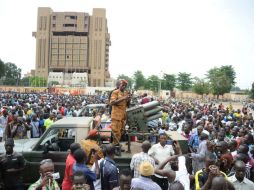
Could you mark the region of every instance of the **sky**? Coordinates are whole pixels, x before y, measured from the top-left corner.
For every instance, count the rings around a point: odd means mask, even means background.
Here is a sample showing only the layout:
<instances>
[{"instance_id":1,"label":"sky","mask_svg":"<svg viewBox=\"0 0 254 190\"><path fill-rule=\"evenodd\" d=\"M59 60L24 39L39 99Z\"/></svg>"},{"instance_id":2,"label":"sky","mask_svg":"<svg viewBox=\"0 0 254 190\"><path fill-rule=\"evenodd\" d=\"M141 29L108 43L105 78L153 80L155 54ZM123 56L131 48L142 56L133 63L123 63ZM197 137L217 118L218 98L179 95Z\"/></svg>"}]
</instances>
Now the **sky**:
<instances>
[{"instance_id":1,"label":"sky","mask_svg":"<svg viewBox=\"0 0 254 190\"><path fill-rule=\"evenodd\" d=\"M26 73L35 68L35 53L36 41L31 32L36 31L37 19L37 7L50 7L56 12L66 12L71 11L92 13L93 8L106 8L106 14L108 22L108 27L111 37L111 43L109 57L109 70L112 77L116 77L121 74L132 76L135 71L141 70L146 77L154 74L160 76L164 73L175 74L182 72L192 73L192 77L196 77L204 78L208 70L214 67L219 67L223 65L232 65L236 72L236 85L243 89L250 88L254 79L253 75L254 69L254 0L136 0L0 0L0 59L5 62L12 62L22 69L22 74Z\"/></svg>"}]
</instances>

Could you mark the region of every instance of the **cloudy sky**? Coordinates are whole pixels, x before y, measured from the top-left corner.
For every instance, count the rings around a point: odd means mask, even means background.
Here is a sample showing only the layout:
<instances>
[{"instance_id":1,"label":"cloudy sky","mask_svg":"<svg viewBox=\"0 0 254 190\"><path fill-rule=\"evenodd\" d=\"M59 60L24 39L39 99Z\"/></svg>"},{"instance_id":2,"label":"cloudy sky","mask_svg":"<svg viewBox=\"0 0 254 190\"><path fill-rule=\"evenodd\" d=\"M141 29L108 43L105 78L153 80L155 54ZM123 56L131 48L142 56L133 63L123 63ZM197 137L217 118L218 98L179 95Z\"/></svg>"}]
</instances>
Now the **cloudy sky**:
<instances>
[{"instance_id":1,"label":"cloudy sky","mask_svg":"<svg viewBox=\"0 0 254 190\"><path fill-rule=\"evenodd\" d=\"M176 74L179 72L185 72L192 73L192 76L204 77L204 74L212 67L224 65L233 65L237 75L236 81L238 86L242 88L250 88L254 79L253 75L254 69L254 1L250 0L152 0L0 0L0 58L5 62L12 62L22 68L24 74L35 67L35 45L36 40L32 37L32 32L36 30L37 8L42 6L45 7L50 7L55 11L63 12L66 11L87 12L92 15L92 8L106 8L109 31L111 35L112 46L110 48L110 72L113 77L117 77L120 74L125 74L130 76L137 70L142 70L146 77L152 74L160 75L162 72L172 74Z\"/></svg>"}]
</instances>

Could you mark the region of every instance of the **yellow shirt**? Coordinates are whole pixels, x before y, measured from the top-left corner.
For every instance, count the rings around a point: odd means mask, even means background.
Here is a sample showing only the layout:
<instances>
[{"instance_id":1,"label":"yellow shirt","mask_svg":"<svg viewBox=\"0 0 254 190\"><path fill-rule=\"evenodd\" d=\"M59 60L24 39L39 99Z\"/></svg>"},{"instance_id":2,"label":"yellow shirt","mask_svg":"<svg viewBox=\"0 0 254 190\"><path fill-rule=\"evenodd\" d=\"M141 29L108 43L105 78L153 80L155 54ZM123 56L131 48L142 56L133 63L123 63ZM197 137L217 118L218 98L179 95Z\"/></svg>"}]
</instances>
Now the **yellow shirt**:
<instances>
[{"instance_id":1,"label":"yellow shirt","mask_svg":"<svg viewBox=\"0 0 254 190\"><path fill-rule=\"evenodd\" d=\"M49 118L45 120L44 125L46 128L47 129L52 125L54 121Z\"/></svg>"}]
</instances>

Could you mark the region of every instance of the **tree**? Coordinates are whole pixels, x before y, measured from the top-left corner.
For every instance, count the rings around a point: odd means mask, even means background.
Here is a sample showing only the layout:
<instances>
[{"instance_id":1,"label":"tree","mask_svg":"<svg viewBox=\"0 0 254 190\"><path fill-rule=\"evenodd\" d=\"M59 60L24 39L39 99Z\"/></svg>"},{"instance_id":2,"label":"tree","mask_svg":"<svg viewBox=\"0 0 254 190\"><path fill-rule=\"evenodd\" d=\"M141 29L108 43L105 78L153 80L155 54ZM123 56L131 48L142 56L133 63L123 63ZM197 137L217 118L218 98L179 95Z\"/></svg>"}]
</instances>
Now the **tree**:
<instances>
[{"instance_id":1,"label":"tree","mask_svg":"<svg viewBox=\"0 0 254 190\"><path fill-rule=\"evenodd\" d=\"M5 74L5 66L4 62L0 59L0 80Z\"/></svg>"},{"instance_id":2,"label":"tree","mask_svg":"<svg viewBox=\"0 0 254 190\"><path fill-rule=\"evenodd\" d=\"M135 72L133 76L134 84L134 89L136 90L140 89L144 89L144 88L146 84L146 80L142 72L142 71L139 70Z\"/></svg>"},{"instance_id":3,"label":"tree","mask_svg":"<svg viewBox=\"0 0 254 190\"><path fill-rule=\"evenodd\" d=\"M57 81L51 81L51 85L54 86L54 85L58 85L61 84Z\"/></svg>"},{"instance_id":4,"label":"tree","mask_svg":"<svg viewBox=\"0 0 254 190\"><path fill-rule=\"evenodd\" d=\"M127 81L128 81L128 85L127 88L130 89L133 87L133 79L130 77L126 75L122 74L120 75L118 75L117 80L124 79Z\"/></svg>"},{"instance_id":5,"label":"tree","mask_svg":"<svg viewBox=\"0 0 254 190\"><path fill-rule=\"evenodd\" d=\"M47 82L45 78L36 76L35 77L31 77L30 80L30 86L36 87L40 87L45 86L43 87L47 86Z\"/></svg>"},{"instance_id":6,"label":"tree","mask_svg":"<svg viewBox=\"0 0 254 190\"><path fill-rule=\"evenodd\" d=\"M178 88L183 91L189 90L191 88L192 84L191 74L189 73L184 72L180 72L178 73L177 82L177 88Z\"/></svg>"},{"instance_id":7,"label":"tree","mask_svg":"<svg viewBox=\"0 0 254 190\"><path fill-rule=\"evenodd\" d=\"M233 86L230 91L241 91L240 87L236 86Z\"/></svg>"},{"instance_id":8,"label":"tree","mask_svg":"<svg viewBox=\"0 0 254 190\"><path fill-rule=\"evenodd\" d=\"M162 85L162 89L167 90L173 91L174 88L176 84L176 76L173 74L168 74L164 73L163 76L162 83L161 87Z\"/></svg>"},{"instance_id":9,"label":"tree","mask_svg":"<svg viewBox=\"0 0 254 190\"><path fill-rule=\"evenodd\" d=\"M24 86L30 86L30 81L31 77L23 77L21 80L21 85Z\"/></svg>"},{"instance_id":10,"label":"tree","mask_svg":"<svg viewBox=\"0 0 254 190\"><path fill-rule=\"evenodd\" d=\"M19 84L21 77L21 69L19 68L13 63L7 62L9 63L5 63L5 68L4 66L5 72L4 78L5 76L5 78L3 82L4 85L19 85Z\"/></svg>"},{"instance_id":11,"label":"tree","mask_svg":"<svg viewBox=\"0 0 254 190\"><path fill-rule=\"evenodd\" d=\"M195 76L195 80L194 83L192 87L193 92L197 93L197 94L202 95L203 98L203 94L209 94L210 89L209 85L210 84L203 79L200 79L196 77Z\"/></svg>"},{"instance_id":12,"label":"tree","mask_svg":"<svg viewBox=\"0 0 254 190\"><path fill-rule=\"evenodd\" d=\"M233 65L227 65L225 66L221 66L220 69L224 74L225 72L225 74L229 80L231 88L236 84L235 80L236 76L236 74L233 67L231 66Z\"/></svg>"},{"instance_id":13,"label":"tree","mask_svg":"<svg viewBox=\"0 0 254 190\"><path fill-rule=\"evenodd\" d=\"M209 81L211 88L213 94L217 96L217 100L219 97L219 95L222 95L226 93L230 92L231 88L234 86L235 82L235 72L232 66L222 66L219 68L215 67L211 69L207 72L207 77Z\"/></svg>"},{"instance_id":14,"label":"tree","mask_svg":"<svg viewBox=\"0 0 254 190\"><path fill-rule=\"evenodd\" d=\"M159 87L161 83L161 79L159 79L159 77L155 75L152 75L148 77L146 81L145 88L146 89L147 89L157 92L159 89Z\"/></svg>"},{"instance_id":15,"label":"tree","mask_svg":"<svg viewBox=\"0 0 254 190\"><path fill-rule=\"evenodd\" d=\"M254 99L254 81L252 84L252 87L250 91L250 98Z\"/></svg>"}]
</instances>

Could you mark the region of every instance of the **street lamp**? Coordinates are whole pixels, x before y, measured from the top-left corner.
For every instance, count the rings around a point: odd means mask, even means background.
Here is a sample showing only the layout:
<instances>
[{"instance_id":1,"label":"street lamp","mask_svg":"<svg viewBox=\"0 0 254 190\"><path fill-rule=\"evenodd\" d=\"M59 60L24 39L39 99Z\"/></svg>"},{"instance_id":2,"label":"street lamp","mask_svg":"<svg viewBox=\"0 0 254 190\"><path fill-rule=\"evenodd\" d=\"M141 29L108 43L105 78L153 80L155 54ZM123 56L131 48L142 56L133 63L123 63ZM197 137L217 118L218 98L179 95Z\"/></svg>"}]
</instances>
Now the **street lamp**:
<instances>
[{"instance_id":1,"label":"street lamp","mask_svg":"<svg viewBox=\"0 0 254 190\"><path fill-rule=\"evenodd\" d=\"M163 77L163 71L160 71L159 75L159 79L158 83L159 81L158 86L158 92L160 98L161 92L161 81Z\"/></svg>"},{"instance_id":2,"label":"street lamp","mask_svg":"<svg viewBox=\"0 0 254 190\"><path fill-rule=\"evenodd\" d=\"M158 80L159 84L158 82L158 93L160 97L161 89L161 80L159 78L159 82Z\"/></svg>"}]
</instances>

